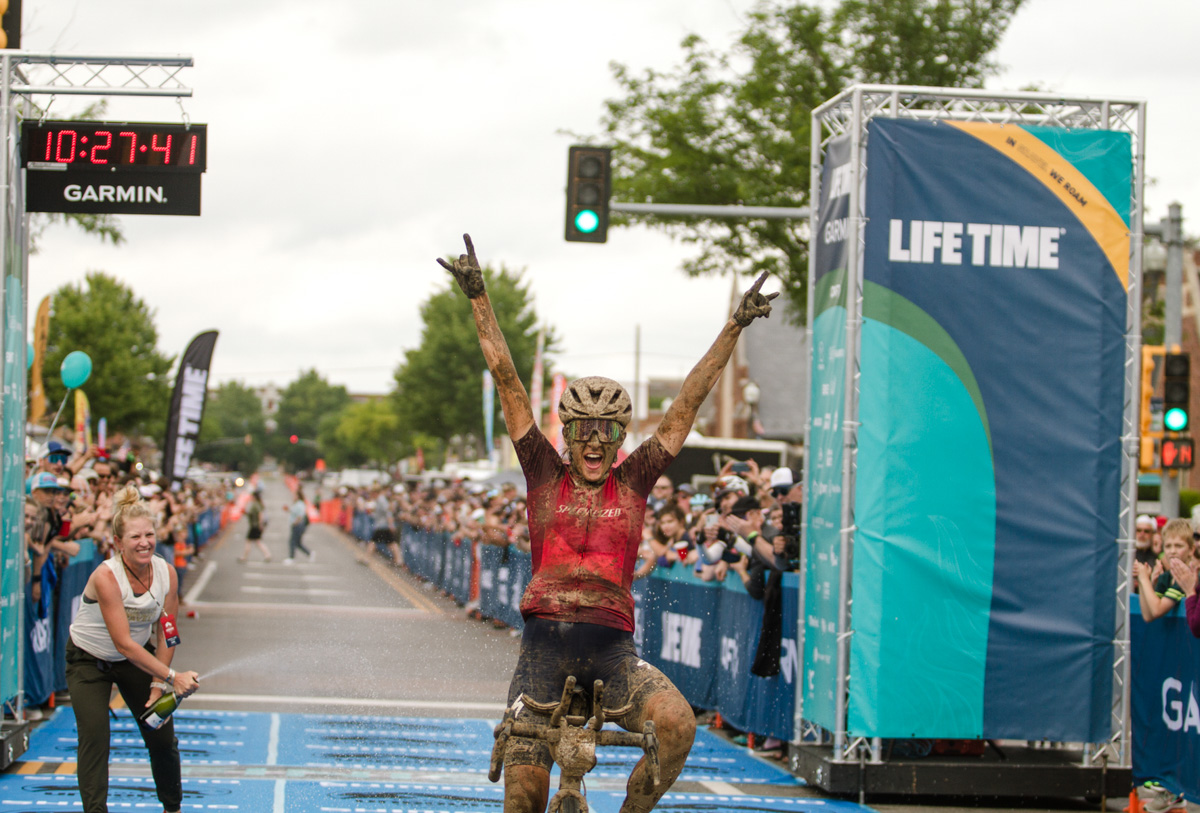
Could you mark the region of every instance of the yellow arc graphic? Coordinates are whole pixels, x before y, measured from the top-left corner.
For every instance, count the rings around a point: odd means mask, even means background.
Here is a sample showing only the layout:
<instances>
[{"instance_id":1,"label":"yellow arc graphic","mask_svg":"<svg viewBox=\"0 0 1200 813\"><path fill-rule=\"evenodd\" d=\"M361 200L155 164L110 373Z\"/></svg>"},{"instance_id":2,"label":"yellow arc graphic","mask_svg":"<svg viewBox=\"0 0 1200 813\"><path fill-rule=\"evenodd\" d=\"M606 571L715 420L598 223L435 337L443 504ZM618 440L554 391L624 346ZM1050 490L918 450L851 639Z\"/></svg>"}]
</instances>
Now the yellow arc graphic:
<instances>
[{"instance_id":1,"label":"yellow arc graphic","mask_svg":"<svg viewBox=\"0 0 1200 813\"><path fill-rule=\"evenodd\" d=\"M952 122L946 122L989 145L1022 167L1055 194L1088 231L1109 260L1124 288L1128 290L1129 244L1129 228L1105 196L1068 160L1035 136L1017 125L1004 125L982 122Z\"/></svg>"}]
</instances>

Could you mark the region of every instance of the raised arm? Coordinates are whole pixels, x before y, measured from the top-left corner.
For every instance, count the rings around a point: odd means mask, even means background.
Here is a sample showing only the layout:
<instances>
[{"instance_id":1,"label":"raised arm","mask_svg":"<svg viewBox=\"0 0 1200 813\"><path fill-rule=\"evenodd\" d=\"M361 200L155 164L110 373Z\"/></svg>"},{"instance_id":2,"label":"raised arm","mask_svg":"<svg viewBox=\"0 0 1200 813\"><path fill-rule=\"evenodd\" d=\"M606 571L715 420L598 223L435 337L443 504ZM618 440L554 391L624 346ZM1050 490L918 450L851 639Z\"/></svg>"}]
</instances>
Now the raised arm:
<instances>
[{"instance_id":1,"label":"raised arm","mask_svg":"<svg viewBox=\"0 0 1200 813\"><path fill-rule=\"evenodd\" d=\"M440 258L437 262L451 273L471 304L481 348L487 365L495 382L509 435L514 442L522 438L535 424L529 396L519 378L505 339L500 329L485 289L482 271L477 261L470 235L463 234L467 252L451 264Z\"/></svg>"},{"instance_id":2,"label":"raised arm","mask_svg":"<svg viewBox=\"0 0 1200 813\"><path fill-rule=\"evenodd\" d=\"M688 375L676 397L656 430L656 436L665 449L673 455L680 451L693 424L700 407L728 362L742 330L759 316L769 317L771 306L769 302L779 294L762 295L759 291L769 272L764 272L743 296L739 306L709 349Z\"/></svg>"}]
</instances>

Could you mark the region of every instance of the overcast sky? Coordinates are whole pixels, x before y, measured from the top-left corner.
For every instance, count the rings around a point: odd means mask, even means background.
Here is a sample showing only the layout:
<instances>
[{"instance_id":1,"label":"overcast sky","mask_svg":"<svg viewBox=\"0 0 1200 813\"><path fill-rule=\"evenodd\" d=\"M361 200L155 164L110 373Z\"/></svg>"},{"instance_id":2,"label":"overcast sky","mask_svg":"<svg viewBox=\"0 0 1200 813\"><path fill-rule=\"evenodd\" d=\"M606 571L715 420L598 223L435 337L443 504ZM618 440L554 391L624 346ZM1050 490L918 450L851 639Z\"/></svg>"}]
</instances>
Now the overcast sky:
<instances>
[{"instance_id":1,"label":"overcast sky","mask_svg":"<svg viewBox=\"0 0 1200 813\"><path fill-rule=\"evenodd\" d=\"M177 355L200 330L220 330L213 368L214 380L286 384L310 366L354 392L386 392L403 351L420 344L419 304L447 281L435 258L461 249L461 232L471 232L481 261L526 270L539 312L563 338L555 366L571 375L601 374L632 381L636 326L641 325L642 375L683 376L723 324L730 292L729 280L690 280L678 268L689 249L644 229L611 230L607 245L567 244L562 239L566 154L571 132L597 133L604 101L617 93L608 62L667 69L679 62L681 38L695 32L716 45L728 44L743 27L750 0L613 0L585 4L548 0L348 0L211 0L199 4L127 0L24 0L24 50L121 56L187 54L196 61L183 79L196 93L182 103L188 118L210 126L202 217L123 216L126 243L115 249L62 226L48 229L30 263L29 316L43 296L95 269L118 276L155 310L162 351ZM1200 232L1200 159L1194 146L1199 130L1194 36L1200 29L1200 3L1181 0L1027 0L996 55L1007 68L989 87L1010 90L1034 83L1064 94L1148 100L1147 158L1149 219L1162 217L1170 200L1183 203L1188 234ZM182 114L174 99L112 100L109 119L180 122ZM59 96L50 117L75 113L81 102Z\"/></svg>"}]
</instances>

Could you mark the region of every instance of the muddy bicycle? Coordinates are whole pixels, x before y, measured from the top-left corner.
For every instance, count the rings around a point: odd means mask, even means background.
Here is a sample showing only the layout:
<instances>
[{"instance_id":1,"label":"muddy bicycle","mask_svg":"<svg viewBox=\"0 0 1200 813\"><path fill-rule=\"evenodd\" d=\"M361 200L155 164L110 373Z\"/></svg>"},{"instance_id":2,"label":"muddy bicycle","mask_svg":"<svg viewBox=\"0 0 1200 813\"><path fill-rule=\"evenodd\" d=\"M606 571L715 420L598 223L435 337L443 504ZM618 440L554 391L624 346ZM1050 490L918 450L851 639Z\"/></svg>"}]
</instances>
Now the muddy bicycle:
<instances>
[{"instance_id":1,"label":"muddy bicycle","mask_svg":"<svg viewBox=\"0 0 1200 813\"><path fill-rule=\"evenodd\" d=\"M603 707L603 681L597 679L593 685L590 715L584 690L576 687L576 678L572 675L566 679L561 699L557 702L538 702L524 694L508 709L494 731L495 741L489 769L489 781L499 782L508 739L513 736L545 741L561 772L558 790L550 800L548 813L587 813L589 809L582 788L583 777L596 765L596 746L624 746L641 748L646 756L655 786L660 785L660 768L658 758L658 742L653 721L646 721L642 733L604 729L605 722L621 720L631 711L631 704L615 709ZM548 721L533 719L518 719L515 709L523 706L543 717L549 715Z\"/></svg>"}]
</instances>

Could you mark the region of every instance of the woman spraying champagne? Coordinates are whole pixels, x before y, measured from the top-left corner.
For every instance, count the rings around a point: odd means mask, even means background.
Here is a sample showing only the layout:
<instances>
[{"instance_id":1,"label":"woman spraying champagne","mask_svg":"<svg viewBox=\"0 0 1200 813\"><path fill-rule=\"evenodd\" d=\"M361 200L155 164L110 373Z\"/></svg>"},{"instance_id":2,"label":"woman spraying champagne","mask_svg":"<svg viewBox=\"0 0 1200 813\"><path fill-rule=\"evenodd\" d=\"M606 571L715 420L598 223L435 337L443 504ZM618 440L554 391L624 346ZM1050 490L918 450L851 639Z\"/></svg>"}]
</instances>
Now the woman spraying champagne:
<instances>
[{"instance_id":1,"label":"woman spraying champagne","mask_svg":"<svg viewBox=\"0 0 1200 813\"><path fill-rule=\"evenodd\" d=\"M177 672L170 667L179 638L173 622L178 605L177 578L173 568L155 553L154 515L133 486L127 486L114 498L115 510L111 523L116 555L99 566L89 579L66 646L67 678L78 729L78 778L84 813L107 813L110 700L112 685L116 685L129 709L135 713L156 703L166 691L184 698L198 689L197 672ZM159 727L138 726L148 751L158 798L167 813L180 811L182 796L180 758L172 720L168 719Z\"/></svg>"}]
</instances>

